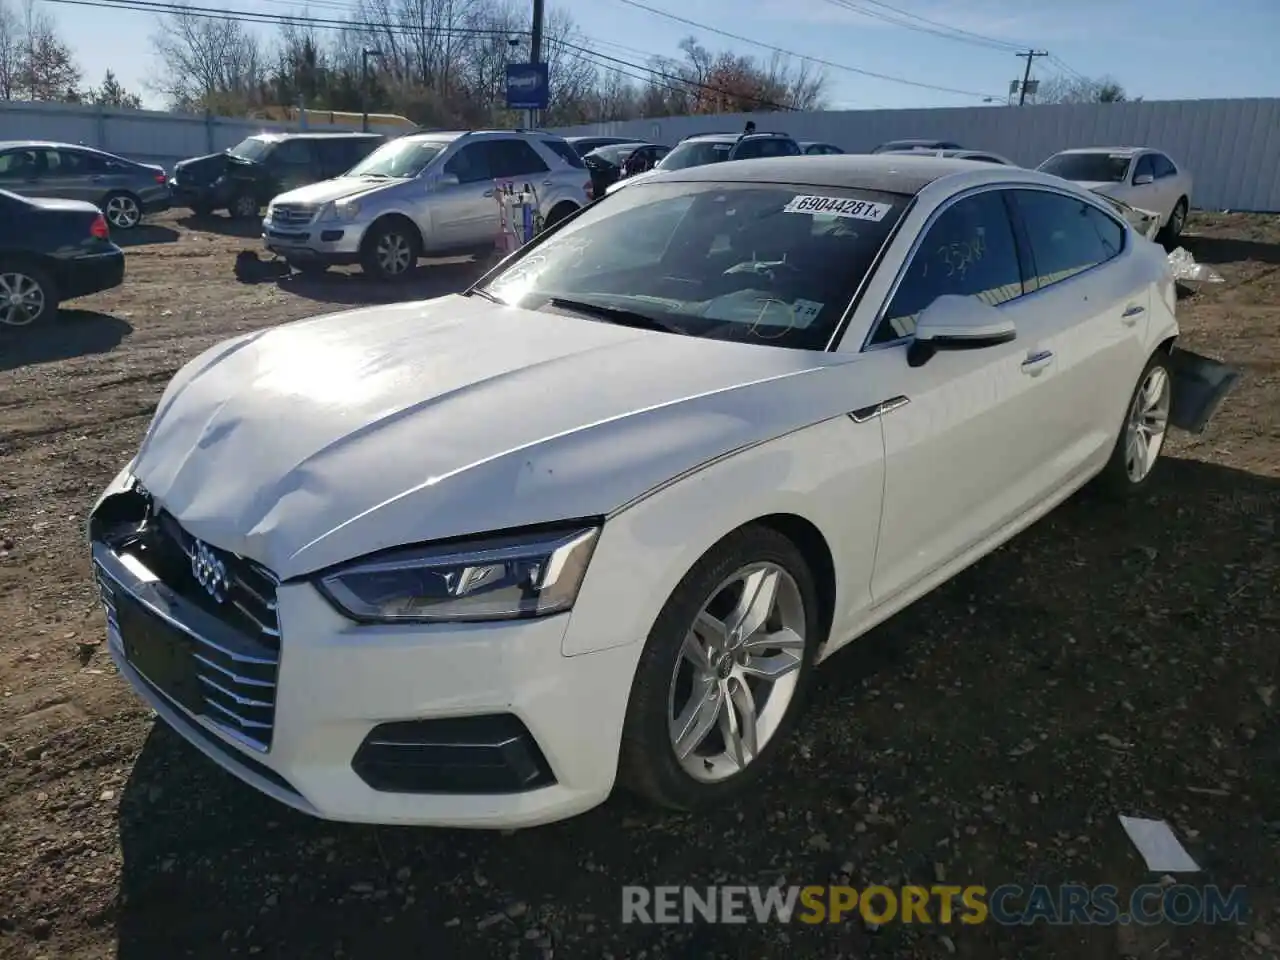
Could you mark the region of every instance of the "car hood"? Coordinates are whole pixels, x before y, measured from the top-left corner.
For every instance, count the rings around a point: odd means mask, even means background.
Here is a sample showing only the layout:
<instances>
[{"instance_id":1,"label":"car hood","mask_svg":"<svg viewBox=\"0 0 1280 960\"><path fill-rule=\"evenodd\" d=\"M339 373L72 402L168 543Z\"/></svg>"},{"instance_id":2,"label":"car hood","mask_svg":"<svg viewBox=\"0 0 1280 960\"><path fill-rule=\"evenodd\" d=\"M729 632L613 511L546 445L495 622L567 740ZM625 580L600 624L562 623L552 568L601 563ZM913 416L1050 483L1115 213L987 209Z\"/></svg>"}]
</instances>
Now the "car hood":
<instances>
[{"instance_id":1,"label":"car hood","mask_svg":"<svg viewBox=\"0 0 1280 960\"><path fill-rule=\"evenodd\" d=\"M359 177L341 177L300 187L274 197L273 203L279 202L315 205L375 192L394 186L401 185L409 181L401 179L394 179Z\"/></svg>"},{"instance_id":2,"label":"car hood","mask_svg":"<svg viewBox=\"0 0 1280 960\"><path fill-rule=\"evenodd\" d=\"M212 181L226 172L229 160L229 155L225 153L216 153L188 159L176 163L174 169L175 174L186 180Z\"/></svg>"},{"instance_id":3,"label":"car hood","mask_svg":"<svg viewBox=\"0 0 1280 960\"><path fill-rule=\"evenodd\" d=\"M43 209L70 212L94 213L96 214L101 212L100 208L90 202L56 198L23 197L24 201L30 204Z\"/></svg>"},{"instance_id":4,"label":"car hood","mask_svg":"<svg viewBox=\"0 0 1280 960\"><path fill-rule=\"evenodd\" d=\"M1100 182L1086 181L1073 181L1080 187L1101 194L1109 196L1122 197L1125 189L1125 184L1117 182L1107 181Z\"/></svg>"},{"instance_id":5,"label":"car hood","mask_svg":"<svg viewBox=\"0 0 1280 960\"><path fill-rule=\"evenodd\" d=\"M366 308L256 332L211 348L181 370L166 390L131 470L149 492L196 537L255 560L286 580L391 546L608 514L667 480L717 457L840 413L846 396L824 374L857 357L699 339L496 305L476 297L450 296L436 300Z\"/></svg>"}]
</instances>

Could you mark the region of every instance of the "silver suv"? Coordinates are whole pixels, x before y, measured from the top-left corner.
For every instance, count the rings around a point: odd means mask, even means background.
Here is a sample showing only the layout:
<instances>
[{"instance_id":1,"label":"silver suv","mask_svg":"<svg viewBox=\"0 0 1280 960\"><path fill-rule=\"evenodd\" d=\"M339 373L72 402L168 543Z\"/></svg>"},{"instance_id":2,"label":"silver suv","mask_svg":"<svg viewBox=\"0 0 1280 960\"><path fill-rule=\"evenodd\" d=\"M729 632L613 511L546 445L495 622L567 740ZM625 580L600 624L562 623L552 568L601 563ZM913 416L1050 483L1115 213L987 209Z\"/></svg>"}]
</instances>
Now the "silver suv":
<instances>
[{"instance_id":1,"label":"silver suv","mask_svg":"<svg viewBox=\"0 0 1280 960\"><path fill-rule=\"evenodd\" d=\"M331 265L359 263L365 272L385 280L405 276L420 256L441 256L493 250L500 230L499 208L495 195L498 183L512 182L517 189L528 183L537 193L540 213L548 226L591 202L591 179L580 157L565 140L547 132L509 131L436 132L404 136L384 144L341 177L289 191L272 199L263 222L263 245L302 272L319 272Z\"/></svg>"}]
</instances>

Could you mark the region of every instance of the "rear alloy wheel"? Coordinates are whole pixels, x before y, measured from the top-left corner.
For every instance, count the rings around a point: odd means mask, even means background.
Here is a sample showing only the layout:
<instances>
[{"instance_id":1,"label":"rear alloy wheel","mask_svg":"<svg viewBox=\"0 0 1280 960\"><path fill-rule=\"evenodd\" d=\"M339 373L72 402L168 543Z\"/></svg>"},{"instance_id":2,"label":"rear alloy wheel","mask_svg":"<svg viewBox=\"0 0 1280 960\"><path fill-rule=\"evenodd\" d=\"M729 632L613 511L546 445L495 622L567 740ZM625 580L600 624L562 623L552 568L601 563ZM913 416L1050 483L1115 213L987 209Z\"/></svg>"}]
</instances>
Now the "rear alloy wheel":
<instances>
[{"instance_id":1,"label":"rear alloy wheel","mask_svg":"<svg viewBox=\"0 0 1280 960\"><path fill-rule=\"evenodd\" d=\"M654 625L637 669L624 730L620 777L629 786L663 806L689 810L730 800L763 772L801 706L821 631L814 580L802 555L790 540L771 528L750 525L730 535L702 558L675 590Z\"/></svg>"},{"instance_id":2,"label":"rear alloy wheel","mask_svg":"<svg viewBox=\"0 0 1280 960\"><path fill-rule=\"evenodd\" d=\"M130 230L136 227L142 220L142 212L141 207L137 199L131 195L122 193L107 196L104 205L104 215L111 227L120 230Z\"/></svg>"},{"instance_id":3,"label":"rear alloy wheel","mask_svg":"<svg viewBox=\"0 0 1280 960\"><path fill-rule=\"evenodd\" d=\"M1123 426L1108 464L1099 478L1100 484L1110 493L1122 496L1134 493L1145 486L1153 472L1162 450L1169 426L1173 383L1167 354L1158 350L1148 362L1133 394Z\"/></svg>"},{"instance_id":4,"label":"rear alloy wheel","mask_svg":"<svg viewBox=\"0 0 1280 960\"><path fill-rule=\"evenodd\" d=\"M1186 199L1179 199L1167 223L1162 232L1162 241L1167 245L1172 245L1178 240L1185 226L1188 213L1188 207Z\"/></svg>"},{"instance_id":5,"label":"rear alloy wheel","mask_svg":"<svg viewBox=\"0 0 1280 960\"><path fill-rule=\"evenodd\" d=\"M0 328L31 326L55 313L57 309L57 297L51 281L39 269L29 266L15 266L0 265Z\"/></svg>"}]
</instances>

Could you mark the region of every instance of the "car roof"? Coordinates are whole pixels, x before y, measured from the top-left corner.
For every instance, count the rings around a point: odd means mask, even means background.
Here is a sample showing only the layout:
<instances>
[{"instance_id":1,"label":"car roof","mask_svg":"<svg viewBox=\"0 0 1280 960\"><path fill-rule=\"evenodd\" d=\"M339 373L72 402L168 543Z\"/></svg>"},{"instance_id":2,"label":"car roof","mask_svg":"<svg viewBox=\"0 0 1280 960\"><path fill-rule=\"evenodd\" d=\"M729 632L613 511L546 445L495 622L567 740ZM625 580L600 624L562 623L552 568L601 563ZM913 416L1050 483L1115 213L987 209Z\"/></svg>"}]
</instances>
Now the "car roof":
<instances>
[{"instance_id":1,"label":"car roof","mask_svg":"<svg viewBox=\"0 0 1280 960\"><path fill-rule=\"evenodd\" d=\"M86 145L66 142L38 140L16 140L12 141L0 141L0 150L20 148L41 147L82 150L97 153L105 153L98 148Z\"/></svg>"},{"instance_id":2,"label":"car roof","mask_svg":"<svg viewBox=\"0 0 1280 960\"><path fill-rule=\"evenodd\" d=\"M714 142L735 142L739 140L775 139L779 138L792 139L789 134L782 132L765 132L746 133L716 132L694 134L687 137L681 142L695 141Z\"/></svg>"},{"instance_id":3,"label":"car roof","mask_svg":"<svg viewBox=\"0 0 1280 960\"><path fill-rule=\"evenodd\" d=\"M289 139L309 138L314 139L332 139L351 138L366 139L383 138L385 135L379 133L351 131L325 131L321 132L309 131L290 131L284 132L270 131L249 135L250 138L259 139L271 142L279 142Z\"/></svg>"},{"instance_id":4,"label":"car roof","mask_svg":"<svg viewBox=\"0 0 1280 960\"><path fill-rule=\"evenodd\" d=\"M1134 156L1148 151L1152 148L1125 146L1118 147L1099 147L1073 148L1061 151L1054 155L1073 154L1102 154Z\"/></svg>"},{"instance_id":5,"label":"car roof","mask_svg":"<svg viewBox=\"0 0 1280 960\"><path fill-rule=\"evenodd\" d=\"M732 161L661 172L658 176L665 181L794 183L812 186L866 190L913 195L938 179L954 174L990 171L993 175L1016 169L978 161L937 157L932 155L886 154L866 155L841 154L835 155L777 157ZM1036 181L1057 182L1057 178L1038 173Z\"/></svg>"}]
</instances>

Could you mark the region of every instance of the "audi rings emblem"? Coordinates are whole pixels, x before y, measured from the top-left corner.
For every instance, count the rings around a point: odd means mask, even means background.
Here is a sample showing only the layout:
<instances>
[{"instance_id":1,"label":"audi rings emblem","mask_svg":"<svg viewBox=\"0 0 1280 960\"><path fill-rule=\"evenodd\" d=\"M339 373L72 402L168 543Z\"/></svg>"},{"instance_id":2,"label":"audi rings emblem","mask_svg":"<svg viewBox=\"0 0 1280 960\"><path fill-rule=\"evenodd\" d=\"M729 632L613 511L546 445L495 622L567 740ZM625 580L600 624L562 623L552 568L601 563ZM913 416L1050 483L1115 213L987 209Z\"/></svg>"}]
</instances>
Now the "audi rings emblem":
<instances>
[{"instance_id":1,"label":"audi rings emblem","mask_svg":"<svg viewBox=\"0 0 1280 960\"><path fill-rule=\"evenodd\" d=\"M230 583L226 566L208 545L196 539L192 545L190 555L191 571L194 578L217 603L225 602Z\"/></svg>"}]
</instances>

